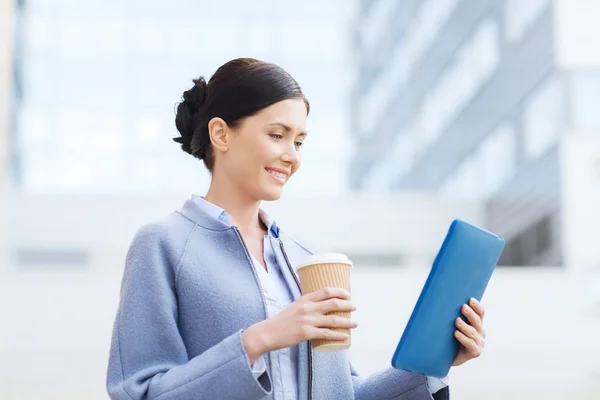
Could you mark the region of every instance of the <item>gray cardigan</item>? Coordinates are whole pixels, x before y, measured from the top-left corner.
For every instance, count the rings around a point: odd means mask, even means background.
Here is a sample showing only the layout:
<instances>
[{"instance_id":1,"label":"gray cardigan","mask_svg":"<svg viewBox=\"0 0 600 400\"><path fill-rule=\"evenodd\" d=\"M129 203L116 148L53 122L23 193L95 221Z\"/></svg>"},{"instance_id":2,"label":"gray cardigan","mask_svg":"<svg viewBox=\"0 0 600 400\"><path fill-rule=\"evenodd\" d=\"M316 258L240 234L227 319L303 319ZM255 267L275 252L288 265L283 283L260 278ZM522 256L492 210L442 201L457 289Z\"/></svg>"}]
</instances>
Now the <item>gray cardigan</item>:
<instances>
[{"instance_id":1,"label":"gray cardigan","mask_svg":"<svg viewBox=\"0 0 600 400\"><path fill-rule=\"evenodd\" d=\"M241 338L242 329L267 318L257 276L246 248L236 227L229 227L206 214L193 202L188 200L179 211L174 212L162 221L144 226L136 233L127 255L121 290L119 308L115 319L108 367L107 386L111 399L136 400L147 399L176 400L197 399L223 400L246 399L272 399L269 357L267 372L258 379L254 377ZM300 399L326 400L431 399L425 376L390 368L368 377L359 376L349 363L346 351L327 353L312 352L309 341L299 344L298 386ZM286 280L296 299L301 295L292 266L310 252L280 231L277 256L286 274ZM437 400L449 397L447 388L434 395Z\"/></svg>"}]
</instances>

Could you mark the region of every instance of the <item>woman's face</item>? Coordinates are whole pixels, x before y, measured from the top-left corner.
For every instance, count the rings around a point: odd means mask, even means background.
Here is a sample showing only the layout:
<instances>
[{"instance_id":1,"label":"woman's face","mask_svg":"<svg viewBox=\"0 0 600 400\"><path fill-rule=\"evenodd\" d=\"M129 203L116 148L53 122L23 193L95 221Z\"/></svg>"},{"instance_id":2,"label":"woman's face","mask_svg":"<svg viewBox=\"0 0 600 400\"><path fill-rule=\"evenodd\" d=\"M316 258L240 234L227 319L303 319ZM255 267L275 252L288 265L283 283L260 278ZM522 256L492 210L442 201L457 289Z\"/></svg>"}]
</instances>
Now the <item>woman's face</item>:
<instances>
[{"instance_id":1,"label":"woman's face","mask_svg":"<svg viewBox=\"0 0 600 400\"><path fill-rule=\"evenodd\" d=\"M299 168L301 163L301 146L306 137L306 129L307 109L303 99L288 99L274 104L243 120L240 125L227 134L227 142L226 151L221 151L215 167L220 168L223 173L254 200L275 200L280 198L284 185Z\"/></svg>"}]
</instances>

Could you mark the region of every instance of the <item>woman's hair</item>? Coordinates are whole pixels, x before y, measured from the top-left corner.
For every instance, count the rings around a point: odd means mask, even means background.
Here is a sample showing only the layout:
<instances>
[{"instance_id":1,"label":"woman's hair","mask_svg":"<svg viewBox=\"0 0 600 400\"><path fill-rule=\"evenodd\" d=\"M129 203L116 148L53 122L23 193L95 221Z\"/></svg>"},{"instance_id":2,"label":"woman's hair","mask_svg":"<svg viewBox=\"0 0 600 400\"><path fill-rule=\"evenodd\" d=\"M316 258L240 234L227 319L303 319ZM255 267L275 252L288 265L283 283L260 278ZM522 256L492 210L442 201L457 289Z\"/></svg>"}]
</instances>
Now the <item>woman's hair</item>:
<instances>
[{"instance_id":1,"label":"woman's hair","mask_svg":"<svg viewBox=\"0 0 600 400\"><path fill-rule=\"evenodd\" d=\"M173 139L181 145L181 149L195 157L203 160L208 170L212 172L214 165L214 157L208 130L208 122L215 117L221 117L229 126L234 128L239 125L243 118L250 116L275 103L289 99L301 99L305 102L308 114L309 108L309 103L297 82L283 69L277 65L249 58L240 58L228 62L219 68L208 82L202 77L193 80L194 86L183 93L182 101L177 107L175 122L181 136Z\"/></svg>"}]
</instances>

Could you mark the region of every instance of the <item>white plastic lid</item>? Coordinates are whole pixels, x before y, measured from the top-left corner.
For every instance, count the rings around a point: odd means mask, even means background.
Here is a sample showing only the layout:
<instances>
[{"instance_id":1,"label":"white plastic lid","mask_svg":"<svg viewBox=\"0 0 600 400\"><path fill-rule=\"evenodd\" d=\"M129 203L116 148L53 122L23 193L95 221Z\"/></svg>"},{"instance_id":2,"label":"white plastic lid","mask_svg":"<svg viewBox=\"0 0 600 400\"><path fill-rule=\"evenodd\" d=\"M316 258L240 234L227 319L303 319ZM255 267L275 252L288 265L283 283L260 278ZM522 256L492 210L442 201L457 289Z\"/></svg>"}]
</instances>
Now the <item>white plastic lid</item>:
<instances>
[{"instance_id":1,"label":"white plastic lid","mask_svg":"<svg viewBox=\"0 0 600 400\"><path fill-rule=\"evenodd\" d=\"M297 270L304 267L311 265L319 264L338 263L343 263L352 266L353 264L346 255L339 253L326 253L324 254L317 254L305 257L301 261L296 268Z\"/></svg>"}]
</instances>

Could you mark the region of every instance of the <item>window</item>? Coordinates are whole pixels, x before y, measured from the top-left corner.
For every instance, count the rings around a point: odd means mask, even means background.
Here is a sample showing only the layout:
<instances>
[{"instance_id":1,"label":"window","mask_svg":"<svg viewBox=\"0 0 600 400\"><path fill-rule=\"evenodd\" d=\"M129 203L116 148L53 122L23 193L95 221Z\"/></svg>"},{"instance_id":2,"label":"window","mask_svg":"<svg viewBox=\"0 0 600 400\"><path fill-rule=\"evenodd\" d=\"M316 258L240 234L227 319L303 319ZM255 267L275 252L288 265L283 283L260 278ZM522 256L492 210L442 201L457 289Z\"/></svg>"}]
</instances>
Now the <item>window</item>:
<instances>
[{"instance_id":1,"label":"window","mask_svg":"<svg viewBox=\"0 0 600 400\"><path fill-rule=\"evenodd\" d=\"M498 66L500 56L499 41L499 28L497 24L490 21L485 21L481 26L475 35L472 51L472 61L474 65L474 72L477 76L477 80L482 82L488 79Z\"/></svg>"},{"instance_id":2,"label":"window","mask_svg":"<svg viewBox=\"0 0 600 400\"><path fill-rule=\"evenodd\" d=\"M44 148L49 138L48 129L48 118L47 113L37 110L33 110L29 108L21 108L19 115L19 129L18 136L19 144L23 150L34 148Z\"/></svg>"},{"instance_id":3,"label":"window","mask_svg":"<svg viewBox=\"0 0 600 400\"><path fill-rule=\"evenodd\" d=\"M393 83L388 81L388 77L384 76L372 85L365 99L361 104L359 115L360 132L367 136L374 133L372 132L377 128L377 124L384 118L388 109L391 100L395 94L394 87L388 86Z\"/></svg>"},{"instance_id":4,"label":"window","mask_svg":"<svg viewBox=\"0 0 600 400\"><path fill-rule=\"evenodd\" d=\"M64 107L56 112L54 122L54 127L56 134L52 141L52 146L59 151L69 152L73 150L77 150L89 148L93 154L94 148L90 145L89 140L93 137L91 131L84 127L96 126L89 121L100 120L87 110Z\"/></svg>"},{"instance_id":5,"label":"window","mask_svg":"<svg viewBox=\"0 0 600 400\"><path fill-rule=\"evenodd\" d=\"M59 48L63 55L75 52L84 47L89 41L89 32L88 25L80 19L72 15L64 15L63 17L57 20L57 43Z\"/></svg>"},{"instance_id":6,"label":"window","mask_svg":"<svg viewBox=\"0 0 600 400\"><path fill-rule=\"evenodd\" d=\"M382 36L388 34L390 26L391 19L394 15L394 10L397 6L396 0L378 0L371 9L366 17L362 22L361 37L363 44L363 46L368 52L373 51L381 39Z\"/></svg>"},{"instance_id":7,"label":"window","mask_svg":"<svg viewBox=\"0 0 600 400\"><path fill-rule=\"evenodd\" d=\"M424 121L421 125L424 134L427 138L426 142L429 143L439 136L444 128L450 123L481 89L497 68L499 60L499 36L497 23L487 19L479 27L470 39L460 48L442 76L438 85L435 89L425 100L422 106L422 114L420 118Z\"/></svg>"},{"instance_id":8,"label":"window","mask_svg":"<svg viewBox=\"0 0 600 400\"><path fill-rule=\"evenodd\" d=\"M417 18L419 22L419 29L423 37L423 46L427 48L437 36L438 33L450 16L458 2L458 0L430 0L424 2L419 11Z\"/></svg>"},{"instance_id":9,"label":"window","mask_svg":"<svg viewBox=\"0 0 600 400\"><path fill-rule=\"evenodd\" d=\"M56 174L52 179L52 188L59 192L73 192L94 191L94 187L100 186L105 183L98 179L101 172L98 166L98 158L93 155L91 156L80 154L75 154L64 152L57 152L54 159L50 160L54 167Z\"/></svg>"},{"instance_id":10,"label":"window","mask_svg":"<svg viewBox=\"0 0 600 400\"><path fill-rule=\"evenodd\" d=\"M530 159L536 158L544 154L551 146L557 142L560 134L564 130L565 122L565 93L563 81L560 77L552 77L537 88L525 102L523 121L524 128L525 152Z\"/></svg>"},{"instance_id":11,"label":"window","mask_svg":"<svg viewBox=\"0 0 600 400\"><path fill-rule=\"evenodd\" d=\"M308 186L314 193L336 193L346 186L347 173L346 158L351 151L352 141L347 132L347 78L343 66L348 51L351 8L341 0L324 4L314 1L297 4L292 12L275 0L258 5L245 2L238 9L225 2L197 2L186 0L187 12L176 14L167 3L156 0L125 2L95 0L91 2L36 0L27 4L22 17L23 49L16 49L24 56L18 72L23 79L24 98L15 110L17 126L14 171L19 174L26 189L41 192L87 192L120 193L142 190L160 192L197 190L199 181L174 172L186 169L209 180L202 163L182 154L176 143L161 147L177 134L173 121L174 104L191 84L191 78L203 75L208 79L228 59L249 54L281 64L301 83L315 106L308 123L311 133L306 149L307 158L318 162L305 164L314 174L298 187L297 193L304 193ZM93 93L82 101L81 88L90 88ZM81 149L86 149L85 157L76 156ZM324 185L314 188L315 177ZM340 12L326 12L338 8Z\"/></svg>"},{"instance_id":12,"label":"window","mask_svg":"<svg viewBox=\"0 0 600 400\"><path fill-rule=\"evenodd\" d=\"M545 252L551 248L552 244L552 221L550 217L546 216L540 220L534 225L533 229L535 233L535 245L536 253L541 254Z\"/></svg>"},{"instance_id":13,"label":"window","mask_svg":"<svg viewBox=\"0 0 600 400\"><path fill-rule=\"evenodd\" d=\"M450 176L440 190L442 196L451 198L468 199L477 199L481 198L482 194L481 182L483 178L483 174L481 166L482 161L478 153L473 153L465 158L454 174Z\"/></svg>"},{"instance_id":14,"label":"window","mask_svg":"<svg viewBox=\"0 0 600 400\"><path fill-rule=\"evenodd\" d=\"M541 13L550 2L550 0L507 0L505 4L505 14L506 34L508 39L512 41L520 41L528 28L534 23Z\"/></svg>"},{"instance_id":15,"label":"window","mask_svg":"<svg viewBox=\"0 0 600 400\"><path fill-rule=\"evenodd\" d=\"M386 153L381 155L380 162L375 165L370 172L367 184L368 189L375 192L385 192L389 191L397 180L411 168L413 161L413 135L402 131L397 133L392 142L386 149Z\"/></svg>"},{"instance_id":16,"label":"window","mask_svg":"<svg viewBox=\"0 0 600 400\"><path fill-rule=\"evenodd\" d=\"M387 174L388 170L388 162L385 160L377 164L372 167L368 174L368 177L364 183L367 190L372 193L387 193L390 189L390 183L391 177ZM388 155L382 155L382 158L386 159Z\"/></svg>"},{"instance_id":17,"label":"window","mask_svg":"<svg viewBox=\"0 0 600 400\"><path fill-rule=\"evenodd\" d=\"M499 260L498 264L508 266L520 266L531 265L535 263L539 263L539 257L552 248L552 215L546 215L526 228L507 242Z\"/></svg>"},{"instance_id":18,"label":"window","mask_svg":"<svg viewBox=\"0 0 600 400\"><path fill-rule=\"evenodd\" d=\"M36 13L28 13L25 19L24 32L24 37L26 41L26 45L33 51L41 50L42 51L46 50L52 40L50 35L54 31L51 26L52 24L52 20L47 13L42 13L38 12Z\"/></svg>"},{"instance_id":19,"label":"window","mask_svg":"<svg viewBox=\"0 0 600 400\"><path fill-rule=\"evenodd\" d=\"M423 53L436 37L454 10L459 0L427 0L420 6L411 29L408 33L409 40L408 44L410 60L408 60L410 65L415 65L421 57Z\"/></svg>"},{"instance_id":20,"label":"window","mask_svg":"<svg viewBox=\"0 0 600 400\"><path fill-rule=\"evenodd\" d=\"M90 255L87 251L80 249L50 248L20 248L15 250L14 259L16 265L22 268L45 268L50 267L59 268L84 267L89 263Z\"/></svg>"},{"instance_id":21,"label":"window","mask_svg":"<svg viewBox=\"0 0 600 400\"><path fill-rule=\"evenodd\" d=\"M448 177L446 182L440 189L441 195L458 198L489 198L514 175L516 168L516 138L514 129L510 126L503 124L490 134L473 153L466 158L453 174Z\"/></svg>"},{"instance_id":22,"label":"window","mask_svg":"<svg viewBox=\"0 0 600 400\"><path fill-rule=\"evenodd\" d=\"M25 189L33 193L39 193L51 191L51 190L55 184L56 171L55 164L51 162L52 160L50 155L48 149L29 149L21 155L22 167L22 184Z\"/></svg>"},{"instance_id":23,"label":"window","mask_svg":"<svg viewBox=\"0 0 600 400\"><path fill-rule=\"evenodd\" d=\"M414 161L414 139L413 135L403 132L399 132L396 136L392 148L391 158L393 163L393 176L396 178L410 170Z\"/></svg>"},{"instance_id":24,"label":"window","mask_svg":"<svg viewBox=\"0 0 600 400\"><path fill-rule=\"evenodd\" d=\"M23 101L33 106L41 106L48 107L55 104L56 100L57 85L56 81L56 76L60 76L61 71L57 62L49 60L40 54L30 56L28 60L20 65L21 66L23 90L24 96Z\"/></svg>"},{"instance_id":25,"label":"window","mask_svg":"<svg viewBox=\"0 0 600 400\"><path fill-rule=\"evenodd\" d=\"M408 80L411 65L408 61L408 55L407 48L404 41L400 41L394 48L390 62L389 68L387 68L386 72L382 79L384 87L389 91L392 91Z\"/></svg>"},{"instance_id":26,"label":"window","mask_svg":"<svg viewBox=\"0 0 600 400\"><path fill-rule=\"evenodd\" d=\"M484 174L483 183L485 197L490 197L514 175L516 170L516 136L514 128L509 125L503 124L484 140L479 150Z\"/></svg>"},{"instance_id":27,"label":"window","mask_svg":"<svg viewBox=\"0 0 600 400\"><path fill-rule=\"evenodd\" d=\"M600 113L598 109L600 102L600 74L596 72L582 72L573 74L572 83L571 97L572 105L572 121L574 129L584 131L596 131L600 130Z\"/></svg>"}]
</instances>

